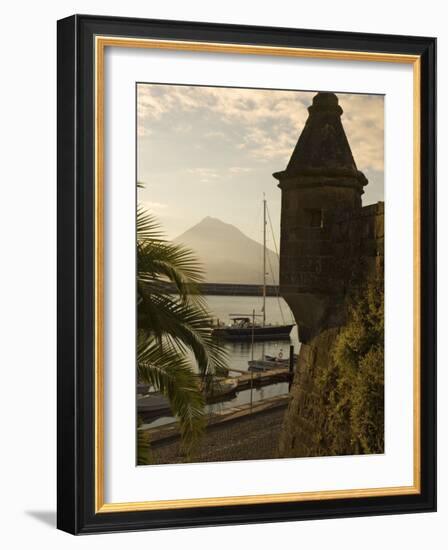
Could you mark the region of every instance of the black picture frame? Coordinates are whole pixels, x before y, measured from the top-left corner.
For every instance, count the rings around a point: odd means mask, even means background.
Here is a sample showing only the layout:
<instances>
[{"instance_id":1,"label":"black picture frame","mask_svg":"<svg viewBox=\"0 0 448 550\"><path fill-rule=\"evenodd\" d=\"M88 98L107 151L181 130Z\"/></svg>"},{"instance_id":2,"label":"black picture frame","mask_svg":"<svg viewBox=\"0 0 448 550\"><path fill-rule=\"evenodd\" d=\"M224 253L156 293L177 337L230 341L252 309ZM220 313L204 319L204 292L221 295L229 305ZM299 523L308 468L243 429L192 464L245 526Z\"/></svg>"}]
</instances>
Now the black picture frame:
<instances>
[{"instance_id":1,"label":"black picture frame","mask_svg":"<svg viewBox=\"0 0 448 550\"><path fill-rule=\"evenodd\" d=\"M218 525L223 525L436 511L436 170L436 42L434 38L278 28L78 15L58 21L58 107L58 359L57 416L58 420L57 521L58 528L73 534ZM94 40L97 35L266 46L387 53L419 56L421 61L420 117L421 171L420 177L421 215L421 314L420 319L421 359L421 489L419 494L204 507L95 513L95 447L94 308L95 202L94 181Z\"/></svg>"}]
</instances>

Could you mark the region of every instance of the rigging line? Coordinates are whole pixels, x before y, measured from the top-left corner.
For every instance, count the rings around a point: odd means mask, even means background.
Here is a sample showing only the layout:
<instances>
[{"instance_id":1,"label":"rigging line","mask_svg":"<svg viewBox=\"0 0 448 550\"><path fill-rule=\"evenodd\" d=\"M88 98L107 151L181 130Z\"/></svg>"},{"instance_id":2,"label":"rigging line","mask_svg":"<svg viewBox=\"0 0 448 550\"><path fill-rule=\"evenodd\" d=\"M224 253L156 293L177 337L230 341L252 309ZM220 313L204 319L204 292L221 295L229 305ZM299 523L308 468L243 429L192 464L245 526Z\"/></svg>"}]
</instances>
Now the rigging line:
<instances>
[{"instance_id":1,"label":"rigging line","mask_svg":"<svg viewBox=\"0 0 448 550\"><path fill-rule=\"evenodd\" d=\"M266 209L271 232L274 249L277 255L278 261L279 262L280 262L280 258L278 250L274 233L272 221L268 205L266 205ZM279 292L280 288L280 286L278 283L277 290L277 298L283 321L284 323L284 319L280 300L280 296ZM291 320L293 320L293 316L291 310L289 310ZM273 277L274 279L274 274Z\"/></svg>"},{"instance_id":2,"label":"rigging line","mask_svg":"<svg viewBox=\"0 0 448 550\"><path fill-rule=\"evenodd\" d=\"M251 228L252 230L252 234L257 234L256 242L260 245L260 230L261 224L260 220L261 216L261 212L258 207L255 212L255 216L253 219ZM261 282L263 277L262 260L262 249L261 247L258 256L259 258L257 272Z\"/></svg>"},{"instance_id":3,"label":"rigging line","mask_svg":"<svg viewBox=\"0 0 448 550\"><path fill-rule=\"evenodd\" d=\"M279 255L277 246L273 229L273 225L272 222L268 205L266 205L267 215L268 213L268 218L270 226L272 238L274 246L274 248L278 258L279 258Z\"/></svg>"},{"instance_id":4,"label":"rigging line","mask_svg":"<svg viewBox=\"0 0 448 550\"><path fill-rule=\"evenodd\" d=\"M267 257L270 271L273 283L276 285L276 280L274 271L272 267L271 261L270 254L267 254ZM282 319L283 324L285 324L285 319L282 308L279 295L279 291L277 287L277 299L281 317Z\"/></svg>"},{"instance_id":5,"label":"rigging line","mask_svg":"<svg viewBox=\"0 0 448 550\"><path fill-rule=\"evenodd\" d=\"M266 204L266 208L269 222L271 231L272 239L274 246L275 251L277 255L277 258L279 258L278 251L274 234L272 221L270 215L269 209L268 208ZM277 299L280 312L282 318L282 322L285 323L285 320L279 294L279 285L277 285ZM274 272L272 268L269 256L268 257L269 263L273 281L275 285L276 284Z\"/></svg>"}]
</instances>

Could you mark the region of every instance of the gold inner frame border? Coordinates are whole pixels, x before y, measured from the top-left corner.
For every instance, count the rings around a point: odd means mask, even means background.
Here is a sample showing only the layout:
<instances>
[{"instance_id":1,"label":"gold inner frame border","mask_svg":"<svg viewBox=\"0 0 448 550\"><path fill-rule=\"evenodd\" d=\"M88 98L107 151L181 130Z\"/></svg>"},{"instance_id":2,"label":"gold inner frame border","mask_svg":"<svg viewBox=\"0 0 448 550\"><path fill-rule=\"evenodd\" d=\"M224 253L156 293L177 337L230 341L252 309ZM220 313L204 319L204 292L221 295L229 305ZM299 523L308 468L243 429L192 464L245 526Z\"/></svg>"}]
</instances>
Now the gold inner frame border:
<instances>
[{"instance_id":1,"label":"gold inner frame border","mask_svg":"<svg viewBox=\"0 0 448 550\"><path fill-rule=\"evenodd\" d=\"M263 46L240 44L130 38L111 36L96 36L94 44L95 76L95 262L95 353L94 361L95 378L95 458L94 462L95 492L95 513L101 513L175 509L213 506L292 502L418 494L421 492L421 426L420 419L421 399L420 376L421 372L420 357L420 273L421 269L420 166L421 147L420 140L420 117L421 61L420 56L384 53ZM413 329L413 463L413 485L392 487L270 494L132 502L108 503L104 501L104 206L104 59L106 47L136 48L234 54L296 57L320 59L413 64L413 70L413 284L414 318Z\"/></svg>"}]
</instances>

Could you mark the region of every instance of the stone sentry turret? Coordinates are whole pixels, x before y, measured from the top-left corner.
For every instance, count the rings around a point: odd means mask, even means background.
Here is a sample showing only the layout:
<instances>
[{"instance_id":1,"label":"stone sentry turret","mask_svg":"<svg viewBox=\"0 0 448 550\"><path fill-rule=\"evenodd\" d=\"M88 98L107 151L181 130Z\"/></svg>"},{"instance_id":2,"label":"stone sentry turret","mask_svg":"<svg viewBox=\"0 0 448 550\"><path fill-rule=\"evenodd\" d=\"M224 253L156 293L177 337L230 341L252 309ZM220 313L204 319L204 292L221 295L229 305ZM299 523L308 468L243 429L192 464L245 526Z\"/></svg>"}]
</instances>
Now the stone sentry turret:
<instances>
[{"instance_id":1,"label":"stone sentry turret","mask_svg":"<svg viewBox=\"0 0 448 550\"><path fill-rule=\"evenodd\" d=\"M320 92L313 99L312 105L308 108L309 116L285 170L273 174L282 192L280 266L280 292L290 307L298 324L300 341L306 343L325 329L339 326L344 323L345 309L343 305L348 288L364 269L364 260L378 256L378 236L383 237L376 231L375 220L379 213L383 217L383 202L363 209L361 197L368 179L357 168L341 121L342 109L335 93Z\"/></svg>"}]
</instances>

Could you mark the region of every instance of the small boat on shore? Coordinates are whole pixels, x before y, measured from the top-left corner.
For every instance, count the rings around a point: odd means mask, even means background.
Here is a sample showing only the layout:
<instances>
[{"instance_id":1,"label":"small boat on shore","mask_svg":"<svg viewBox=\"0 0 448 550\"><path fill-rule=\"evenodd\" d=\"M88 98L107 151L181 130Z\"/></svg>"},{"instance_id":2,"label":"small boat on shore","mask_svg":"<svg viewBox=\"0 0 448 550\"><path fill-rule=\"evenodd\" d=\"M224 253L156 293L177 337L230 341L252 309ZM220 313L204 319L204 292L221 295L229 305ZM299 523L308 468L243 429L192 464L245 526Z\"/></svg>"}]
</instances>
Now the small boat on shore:
<instances>
[{"instance_id":1,"label":"small boat on shore","mask_svg":"<svg viewBox=\"0 0 448 550\"><path fill-rule=\"evenodd\" d=\"M213 381L212 385L208 390L203 392L205 396L207 403L211 403L219 401L224 398L228 398L230 394L235 394L238 387L238 381L237 376L233 378L225 378L223 379L217 378Z\"/></svg>"},{"instance_id":2,"label":"small boat on shore","mask_svg":"<svg viewBox=\"0 0 448 550\"><path fill-rule=\"evenodd\" d=\"M248 370L254 372L263 372L278 369L284 369L289 367L290 358L283 358L281 351L278 357L269 355L265 355L263 359L257 359L249 360L248 363L249 367ZM294 353L293 358L294 364L296 363L298 355Z\"/></svg>"},{"instance_id":3,"label":"small boat on shore","mask_svg":"<svg viewBox=\"0 0 448 550\"><path fill-rule=\"evenodd\" d=\"M171 416L172 414L169 400L162 394L156 392L152 392L137 398L137 412L140 417L146 421L151 420L165 416Z\"/></svg>"},{"instance_id":4,"label":"small boat on shore","mask_svg":"<svg viewBox=\"0 0 448 550\"><path fill-rule=\"evenodd\" d=\"M169 400L165 396L158 392L145 391L145 386L141 384L137 399L137 413L146 421L155 419L164 416L171 416L172 414ZM236 376L235 378L216 378L208 389L203 391L206 403L215 403L230 396L235 393L238 387L238 380Z\"/></svg>"}]
</instances>

